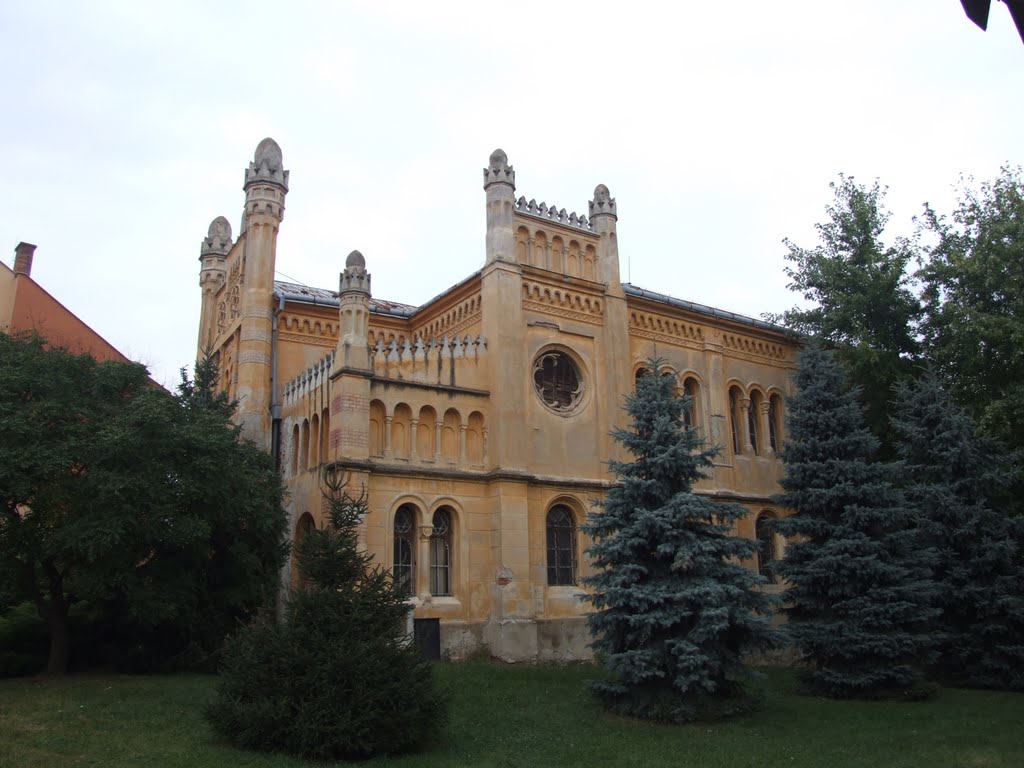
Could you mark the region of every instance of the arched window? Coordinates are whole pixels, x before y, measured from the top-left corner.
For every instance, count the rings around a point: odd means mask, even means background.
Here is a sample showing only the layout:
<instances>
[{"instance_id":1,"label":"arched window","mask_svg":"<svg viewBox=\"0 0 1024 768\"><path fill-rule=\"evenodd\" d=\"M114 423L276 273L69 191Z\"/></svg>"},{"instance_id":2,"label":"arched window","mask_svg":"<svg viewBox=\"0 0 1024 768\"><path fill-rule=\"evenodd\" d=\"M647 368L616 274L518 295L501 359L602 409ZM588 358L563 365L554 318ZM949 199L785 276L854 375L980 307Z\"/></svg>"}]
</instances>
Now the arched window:
<instances>
[{"instance_id":1,"label":"arched window","mask_svg":"<svg viewBox=\"0 0 1024 768\"><path fill-rule=\"evenodd\" d=\"M403 594L410 595L415 591L416 520L417 514L416 508L411 504L404 504L397 510L394 520L394 529L393 572L396 589Z\"/></svg>"},{"instance_id":2,"label":"arched window","mask_svg":"<svg viewBox=\"0 0 1024 768\"><path fill-rule=\"evenodd\" d=\"M769 398L768 421L769 443L773 451L777 452L779 449L781 430L782 409L781 404L781 399L779 395L775 394Z\"/></svg>"},{"instance_id":3,"label":"arched window","mask_svg":"<svg viewBox=\"0 0 1024 768\"><path fill-rule=\"evenodd\" d=\"M758 422L760 415L760 406L762 401L761 394L755 391L751 393L747 411L747 421L750 444L754 454L759 454L759 439Z\"/></svg>"},{"instance_id":4,"label":"arched window","mask_svg":"<svg viewBox=\"0 0 1024 768\"><path fill-rule=\"evenodd\" d=\"M729 391L729 406L732 446L733 453L737 455L740 453L740 394L738 387L732 387Z\"/></svg>"},{"instance_id":5,"label":"arched window","mask_svg":"<svg viewBox=\"0 0 1024 768\"><path fill-rule=\"evenodd\" d=\"M698 402L699 386L697 381L693 377L689 377L684 380L683 387L684 404L683 413L683 421L685 429L695 429L698 425Z\"/></svg>"},{"instance_id":6,"label":"arched window","mask_svg":"<svg viewBox=\"0 0 1024 768\"><path fill-rule=\"evenodd\" d=\"M766 512L759 514L755 524L755 536L759 545L757 557L759 574L771 579L772 575L769 568L769 564L777 559L773 526L775 518L773 514Z\"/></svg>"},{"instance_id":7,"label":"arched window","mask_svg":"<svg viewBox=\"0 0 1024 768\"><path fill-rule=\"evenodd\" d=\"M310 469L315 469L318 464L319 430L319 418L317 414L313 414L310 424L309 466Z\"/></svg>"},{"instance_id":8,"label":"arched window","mask_svg":"<svg viewBox=\"0 0 1024 768\"><path fill-rule=\"evenodd\" d=\"M548 512L546 521L547 543L547 582L549 586L570 586L576 584L576 527L572 512L566 505L556 505Z\"/></svg>"},{"instance_id":9,"label":"arched window","mask_svg":"<svg viewBox=\"0 0 1024 768\"><path fill-rule=\"evenodd\" d=\"M451 594L451 515L447 508L443 507L434 512L432 523L432 530L429 543L430 559L430 593L435 596L446 596Z\"/></svg>"},{"instance_id":10,"label":"arched window","mask_svg":"<svg viewBox=\"0 0 1024 768\"><path fill-rule=\"evenodd\" d=\"M305 471L308 467L309 443L309 429L310 427L308 419L304 419L302 424L301 435L299 466L300 471Z\"/></svg>"},{"instance_id":11,"label":"arched window","mask_svg":"<svg viewBox=\"0 0 1024 768\"><path fill-rule=\"evenodd\" d=\"M638 388L640 380L651 372L645 367L640 367L636 372L634 377L635 381L635 389Z\"/></svg>"},{"instance_id":12,"label":"arched window","mask_svg":"<svg viewBox=\"0 0 1024 768\"><path fill-rule=\"evenodd\" d=\"M300 428L298 424L296 424L293 429L291 448L292 453L291 460L291 474L294 475L298 473L299 463Z\"/></svg>"}]
</instances>

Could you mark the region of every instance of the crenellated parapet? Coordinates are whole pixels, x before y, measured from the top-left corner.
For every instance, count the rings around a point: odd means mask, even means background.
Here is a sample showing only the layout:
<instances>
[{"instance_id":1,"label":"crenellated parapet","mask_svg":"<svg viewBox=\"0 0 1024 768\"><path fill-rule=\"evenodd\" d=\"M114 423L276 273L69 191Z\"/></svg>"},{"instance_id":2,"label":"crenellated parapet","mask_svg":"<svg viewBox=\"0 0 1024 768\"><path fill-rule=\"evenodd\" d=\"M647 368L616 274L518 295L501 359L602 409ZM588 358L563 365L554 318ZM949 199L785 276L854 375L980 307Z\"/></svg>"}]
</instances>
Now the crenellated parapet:
<instances>
[{"instance_id":1,"label":"crenellated parapet","mask_svg":"<svg viewBox=\"0 0 1024 768\"><path fill-rule=\"evenodd\" d=\"M334 369L335 353L331 352L286 383L284 387L284 405L289 406L299 402L311 395L319 392L321 388L329 383Z\"/></svg>"},{"instance_id":2,"label":"crenellated parapet","mask_svg":"<svg viewBox=\"0 0 1024 768\"><path fill-rule=\"evenodd\" d=\"M370 347L371 370L376 378L398 381L407 381L440 386L465 386L457 373L463 365L475 365L485 356L487 349L487 342L481 335L450 338L446 335L439 339L433 338L425 339L421 336L414 337L412 341L407 338L391 338L388 342L380 338Z\"/></svg>"},{"instance_id":3,"label":"crenellated parapet","mask_svg":"<svg viewBox=\"0 0 1024 768\"><path fill-rule=\"evenodd\" d=\"M520 197L515 203L515 209L517 213L535 217L567 226L589 233L593 233L593 226L584 215L577 215L576 212L567 213L565 208L559 209L553 205L549 207L543 201L538 205L534 199L527 201L525 197Z\"/></svg>"}]
</instances>

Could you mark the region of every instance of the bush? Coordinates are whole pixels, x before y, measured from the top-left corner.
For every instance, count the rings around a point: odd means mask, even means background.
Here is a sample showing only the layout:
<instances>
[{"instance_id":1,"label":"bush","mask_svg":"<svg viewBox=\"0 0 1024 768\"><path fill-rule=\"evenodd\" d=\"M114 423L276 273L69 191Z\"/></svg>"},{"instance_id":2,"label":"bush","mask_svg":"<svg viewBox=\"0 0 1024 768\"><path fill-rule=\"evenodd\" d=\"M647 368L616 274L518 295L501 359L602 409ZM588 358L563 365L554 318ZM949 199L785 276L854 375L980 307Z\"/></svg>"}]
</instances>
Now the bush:
<instances>
[{"instance_id":1,"label":"bush","mask_svg":"<svg viewBox=\"0 0 1024 768\"><path fill-rule=\"evenodd\" d=\"M429 664L401 632L408 607L396 589L390 572L372 564L372 557L359 549L357 533L361 518L366 512L365 494L354 500L346 494L340 484L328 480L331 526L307 532L297 550L301 583L288 597L281 620L267 612L240 632L226 646L217 697L206 713L215 731L232 744L246 749L287 752L317 759L350 759L415 751L435 737L446 716L446 697L436 689Z\"/></svg>"}]
</instances>

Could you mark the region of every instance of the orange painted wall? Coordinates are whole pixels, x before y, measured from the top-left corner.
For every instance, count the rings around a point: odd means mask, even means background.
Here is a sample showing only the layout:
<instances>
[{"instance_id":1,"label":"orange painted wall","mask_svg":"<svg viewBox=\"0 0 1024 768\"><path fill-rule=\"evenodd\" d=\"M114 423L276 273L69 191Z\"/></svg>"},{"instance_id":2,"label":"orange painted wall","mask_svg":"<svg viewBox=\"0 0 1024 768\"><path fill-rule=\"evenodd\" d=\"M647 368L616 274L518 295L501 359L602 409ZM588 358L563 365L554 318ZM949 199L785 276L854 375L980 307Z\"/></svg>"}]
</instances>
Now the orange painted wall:
<instances>
[{"instance_id":1,"label":"orange painted wall","mask_svg":"<svg viewBox=\"0 0 1024 768\"><path fill-rule=\"evenodd\" d=\"M102 361L110 360L128 362L128 359L27 275L16 274L5 265L0 265L0 330L12 335L22 332L36 331L54 345L63 347L73 352L87 353Z\"/></svg>"}]
</instances>

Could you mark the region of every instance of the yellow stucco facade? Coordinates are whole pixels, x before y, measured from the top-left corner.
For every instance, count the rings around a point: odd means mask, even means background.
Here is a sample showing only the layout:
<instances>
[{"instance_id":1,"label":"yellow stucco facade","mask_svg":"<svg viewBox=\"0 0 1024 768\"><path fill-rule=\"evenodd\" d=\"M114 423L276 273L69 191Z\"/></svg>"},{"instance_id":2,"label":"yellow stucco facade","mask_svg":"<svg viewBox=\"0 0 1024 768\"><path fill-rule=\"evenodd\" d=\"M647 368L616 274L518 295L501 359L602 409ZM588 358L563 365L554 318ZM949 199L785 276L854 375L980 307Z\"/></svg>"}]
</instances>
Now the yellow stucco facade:
<instances>
[{"instance_id":1,"label":"yellow stucco facade","mask_svg":"<svg viewBox=\"0 0 1024 768\"><path fill-rule=\"evenodd\" d=\"M701 493L742 503L751 511L735 535L763 538L768 550L780 543L758 530L757 521L782 513L771 502L782 469L775 453L785 439L783 415L797 348L792 338L766 323L620 283L616 202L601 184L582 217L516 196L515 172L502 151L494 151L483 173L487 229L480 270L418 308L373 297L369 266L358 251L349 255L336 292L274 281L277 233L283 218L288 179L278 144L266 138L245 173L246 210L237 240L223 216L214 220L200 250L202 305L198 345L218 355L222 387L238 399L244 433L275 454L289 490L288 510L294 535L322 522L321 472L329 465L345 473L352 489L366 488L369 506L364 533L366 546L410 588L416 618L439 618L442 647L456 657L482 647L507 660L588 657L580 579L590 571L579 525L613 480L604 462L625 457L609 433L626 422L621 406L646 360L656 356L694 401L689 417L711 443L723 446L711 476L699 484Z\"/></svg>"}]
</instances>

